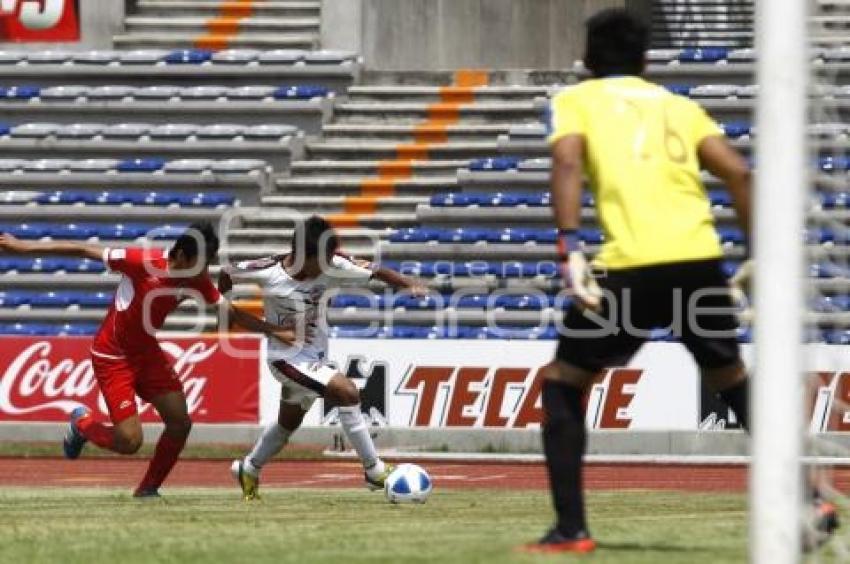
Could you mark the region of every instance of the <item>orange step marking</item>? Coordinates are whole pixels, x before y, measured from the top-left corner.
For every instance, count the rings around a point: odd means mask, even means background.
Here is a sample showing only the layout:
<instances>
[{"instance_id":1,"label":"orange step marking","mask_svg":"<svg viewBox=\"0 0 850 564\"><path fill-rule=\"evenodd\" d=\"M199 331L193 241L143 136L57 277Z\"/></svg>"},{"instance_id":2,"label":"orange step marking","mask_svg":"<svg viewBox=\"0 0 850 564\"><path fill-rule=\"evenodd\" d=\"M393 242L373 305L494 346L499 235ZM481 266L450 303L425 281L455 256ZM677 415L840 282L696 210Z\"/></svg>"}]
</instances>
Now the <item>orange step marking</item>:
<instances>
[{"instance_id":1,"label":"orange step marking","mask_svg":"<svg viewBox=\"0 0 850 564\"><path fill-rule=\"evenodd\" d=\"M380 196L393 196L396 192L396 184L394 180L389 178L372 178L363 180L361 184L361 196L371 196L375 197Z\"/></svg>"},{"instance_id":2,"label":"orange step marking","mask_svg":"<svg viewBox=\"0 0 850 564\"><path fill-rule=\"evenodd\" d=\"M441 87L439 91L441 101L445 103L466 104L474 102L476 89L475 87L457 86L451 86L447 87Z\"/></svg>"},{"instance_id":3,"label":"orange step marking","mask_svg":"<svg viewBox=\"0 0 850 564\"><path fill-rule=\"evenodd\" d=\"M378 176L384 178L407 178L412 176L413 172L413 163L409 160L386 160L379 162L377 168Z\"/></svg>"},{"instance_id":4,"label":"orange step marking","mask_svg":"<svg viewBox=\"0 0 850 564\"><path fill-rule=\"evenodd\" d=\"M205 23L208 33L196 38L193 43L196 48L215 50L222 50L229 47L232 39L239 34L242 20L252 15L255 0L230 0L220 3L217 17L209 19Z\"/></svg>"},{"instance_id":5,"label":"orange step marking","mask_svg":"<svg viewBox=\"0 0 850 564\"><path fill-rule=\"evenodd\" d=\"M419 125L414 128L414 139L416 143L444 143L448 142L448 134L446 125L439 123L427 123Z\"/></svg>"},{"instance_id":6,"label":"orange step marking","mask_svg":"<svg viewBox=\"0 0 850 564\"><path fill-rule=\"evenodd\" d=\"M222 16L229 17L249 17L253 12L253 0L248 1L230 1L222 2L219 12Z\"/></svg>"},{"instance_id":7,"label":"orange step marking","mask_svg":"<svg viewBox=\"0 0 850 564\"><path fill-rule=\"evenodd\" d=\"M206 35L197 38L194 42L194 47L201 49L206 49L215 51L227 49L230 43L231 37L230 35Z\"/></svg>"},{"instance_id":8,"label":"orange step marking","mask_svg":"<svg viewBox=\"0 0 850 564\"><path fill-rule=\"evenodd\" d=\"M335 228L348 228L360 226L359 216L357 214L343 213L338 214L330 214L326 216L326 220Z\"/></svg>"},{"instance_id":9,"label":"orange step marking","mask_svg":"<svg viewBox=\"0 0 850 564\"><path fill-rule=\"evenodd\" d=\"M400 144L396 146L396 152L399 159L418 160L429 160L429 155L430 145L426 143L415 143L411 144Z\"/></svg>"},{"instance_id":10,"label":"orange step marking","mask_svg":"<svg viewBox=\"0 0 850 564\"><path fill-rule=\"evenodd\" d=\"M374 214L377 209L380 198L380 196L347 196L344 201L344 210L346 213L367 214Z\"/></svg>"},{"instance_id":11,"label":"orange step marking","mask_svg":"<svg viewBox=\"0 0 850 564\"><path fill-rule=\"evenodd\" d=\"M456 123L460 118L460 110L461 104L453 103L437 103L431 104L427 107L428 122L435 123Z\"/></svg>"},{"instance_id":12,"label":"orange step marking","mask_svg":"<svg viewBox=\"0 0 850 564\"><path fill-rule=\"evenodd\" d=\"M240 26L240 21L245 18L236 17L218 17L206 21L206 26L212 35L235 35L239 32Z\"/></svg>"},{"instance_id":13,"label":"orange step marking","mask_svg":"<svg viewBox=\"0 0 850 564\"><path fill-rule=\"evenodd\" d=\"M455 72L454 77L454 85L461 87L470 87L485 86L489 84L489 75L487 71L475 69L460 69Z\"/></svg>"}]
</instances>

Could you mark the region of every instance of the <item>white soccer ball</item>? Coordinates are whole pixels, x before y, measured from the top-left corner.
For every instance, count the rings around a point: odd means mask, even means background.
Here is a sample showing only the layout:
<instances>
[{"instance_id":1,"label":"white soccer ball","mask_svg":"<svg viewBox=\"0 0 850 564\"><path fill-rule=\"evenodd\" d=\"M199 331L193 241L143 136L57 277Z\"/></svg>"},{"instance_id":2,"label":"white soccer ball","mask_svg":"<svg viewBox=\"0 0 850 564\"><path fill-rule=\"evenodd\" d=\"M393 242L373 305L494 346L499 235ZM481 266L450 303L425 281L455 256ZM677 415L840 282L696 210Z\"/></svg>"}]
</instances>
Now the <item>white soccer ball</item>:
<instances>
[{"instance_id":1,"label":"white soccer ball","mask_svg":"<svg viewBox=\"0 0 850 564\"><path fill-rule=\"evenodd\" d=\"M385 495L390 503L425 503L432 490L432 481L428 473L418 465L412 464L401 464L390 473L385 482Z\"/></svg>"}]
</instances>

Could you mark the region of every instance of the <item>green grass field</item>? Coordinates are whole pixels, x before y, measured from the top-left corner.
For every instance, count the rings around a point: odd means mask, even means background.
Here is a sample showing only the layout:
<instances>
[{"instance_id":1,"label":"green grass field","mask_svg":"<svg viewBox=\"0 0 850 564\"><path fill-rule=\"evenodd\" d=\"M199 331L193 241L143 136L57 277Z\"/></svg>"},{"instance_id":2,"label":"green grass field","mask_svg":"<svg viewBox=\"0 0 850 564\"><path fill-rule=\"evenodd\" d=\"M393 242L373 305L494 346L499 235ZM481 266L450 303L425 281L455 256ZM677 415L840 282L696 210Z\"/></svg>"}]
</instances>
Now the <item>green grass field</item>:
<instances>
[{"instance_id":1,"label":"green grass field","mask_svg":"<svg viewBox=\"0 0 850 564\"><path fill-rule=\"evenodd\" d=\"M441 490L422 506L392 506L379 494L358 490L316 490L268 489L260 503L243 503L232 489L170 489L162 500L135 501L124 491L108 489L4 489L0 491L0 562L20 564L37 563L205 563L405 563L409 562L474 563L589 561L596 563L657 563L718 564L745 561L746 524L745 499L739 495L667 493L637 491L594 493L590 496L592 529L602 548L593 556L577 557L519 555L512 547L537 537L550 522L551 513L546 492Z\"/></svg>"}]
</instances>

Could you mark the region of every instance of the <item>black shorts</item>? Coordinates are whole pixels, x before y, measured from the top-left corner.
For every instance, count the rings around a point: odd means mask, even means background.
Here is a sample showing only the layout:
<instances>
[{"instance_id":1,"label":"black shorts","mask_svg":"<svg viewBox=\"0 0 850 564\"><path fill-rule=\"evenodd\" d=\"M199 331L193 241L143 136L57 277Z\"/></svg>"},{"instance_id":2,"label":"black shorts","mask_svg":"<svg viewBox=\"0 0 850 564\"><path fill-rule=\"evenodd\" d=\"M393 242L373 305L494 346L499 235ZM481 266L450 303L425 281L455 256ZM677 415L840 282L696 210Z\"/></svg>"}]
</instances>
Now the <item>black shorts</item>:
<instances>
[{"instance_id":1,"label":"black shorts","mask_svg":"<svg viewBox=\"0 0 850 564\"><path fill-rule=\"evenodd\" d=\"M719 260L700 260L609 271L597 280L605 293L600 314L584 313L574 304L567 312L557 351L557 359L589 371L598 371L605 368L625 365L649 337L648 331L669 328L673 336L685 345L701 368L720 368L732 365L740 361L736 331L738 326L726 280Z\"/></svg>"}]
</instances>

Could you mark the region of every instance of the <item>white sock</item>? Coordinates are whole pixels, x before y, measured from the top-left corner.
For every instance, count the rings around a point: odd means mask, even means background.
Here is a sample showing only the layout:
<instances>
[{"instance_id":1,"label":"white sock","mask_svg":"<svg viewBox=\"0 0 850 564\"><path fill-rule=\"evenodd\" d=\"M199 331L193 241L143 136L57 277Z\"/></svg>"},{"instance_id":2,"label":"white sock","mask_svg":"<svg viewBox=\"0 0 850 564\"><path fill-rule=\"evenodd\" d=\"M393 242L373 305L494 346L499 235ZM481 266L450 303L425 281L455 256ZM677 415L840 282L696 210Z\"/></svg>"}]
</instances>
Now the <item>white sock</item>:
<instances>
[{"instance_id":1,"label":"white sock","mask_svg":"<svg viewBox=\"0 0 850 564\"><path fill-rule=\"evenodd\" d=\"M366 423L362 415L360 404L353 406L338 407L339 420L345 434L357 453L367 473L372 477L377 476L384 472L385 465L378 455Z\"/></svg>"},{"instance_id":2,"label":"white sock","mask_svg":"<svg viewBox=\"0 0 850 564\"><path fill-rule=\"evenodd\" d=\"M259 474L261 468L285 446L291 436L292 432L284 428L275 421L266 427L254 446L252 450L244 459L243 468L249 473L255 476Z\"/></svg>"}]
</instances>

